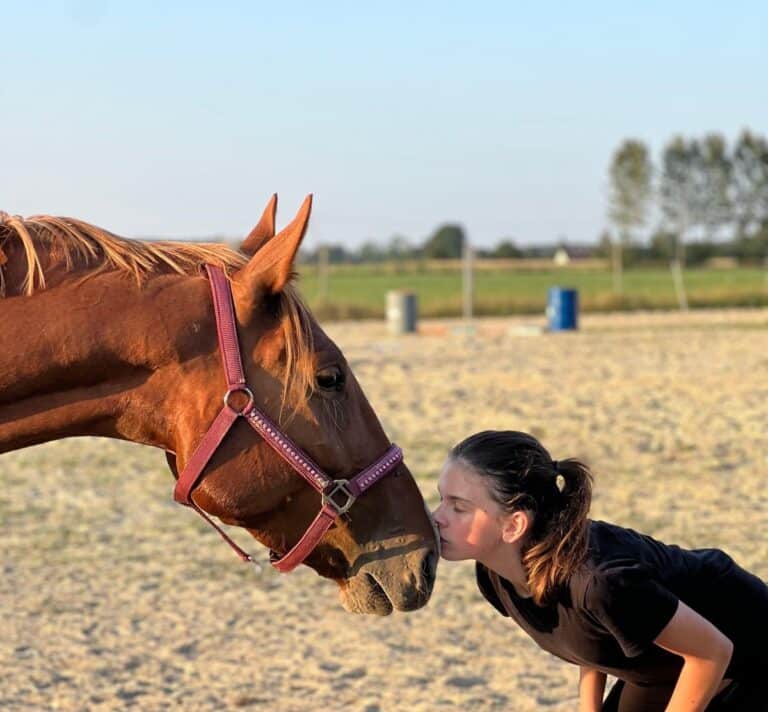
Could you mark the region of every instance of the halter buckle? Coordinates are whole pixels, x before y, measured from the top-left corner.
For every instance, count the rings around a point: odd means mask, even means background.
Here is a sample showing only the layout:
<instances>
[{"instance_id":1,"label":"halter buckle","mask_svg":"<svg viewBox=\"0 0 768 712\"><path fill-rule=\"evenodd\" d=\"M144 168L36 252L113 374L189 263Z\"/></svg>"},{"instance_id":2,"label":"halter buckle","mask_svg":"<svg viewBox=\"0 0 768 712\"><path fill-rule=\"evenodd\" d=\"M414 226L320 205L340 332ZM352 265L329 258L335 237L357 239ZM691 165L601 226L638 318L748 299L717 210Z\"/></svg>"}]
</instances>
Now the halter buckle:
<instances>
[{"instance_id":1,"label":"halter buckle","mask_svg":"<svg viewBox=\"0 0 768 712\"><path fill-rule=\"evenodd\" d=\"M334 480L330 489L321 493L322 501L322 505L330 504L336 511L338 515L346 513L355 501L357 497L348 489L349 480L345 479ZM339 492L347 499L342 504L338 503L334 498Z\"/></svg>"},{"instance_id":2,"label":"halter buckle","mask_svg":"<svg viewBox=\"0 0 768 712\"><path fill-rule=\"evenodd\" d=\"M223 398L224 405L239 415L244 415L253 406L254 400L254 396L251 390L247 386L243 385L244 386L236 386L227 390ZM238 408L231 404L230 400L232 396L241 392L246 398L247 400L245 404L242 408Z\"/></svg>"}]
</instances>

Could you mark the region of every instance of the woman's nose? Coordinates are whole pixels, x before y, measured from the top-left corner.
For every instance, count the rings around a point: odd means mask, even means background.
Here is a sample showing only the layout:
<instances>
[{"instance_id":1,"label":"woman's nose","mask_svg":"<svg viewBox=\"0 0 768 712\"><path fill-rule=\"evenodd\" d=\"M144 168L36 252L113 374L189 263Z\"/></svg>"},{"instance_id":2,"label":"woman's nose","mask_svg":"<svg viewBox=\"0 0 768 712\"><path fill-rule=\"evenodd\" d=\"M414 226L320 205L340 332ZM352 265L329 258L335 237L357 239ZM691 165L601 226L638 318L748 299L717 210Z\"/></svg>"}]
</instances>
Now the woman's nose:
<instances>
[{"instance_id":1,"label":"woman's nose","mask_svg":"<svg viewBox=\"0 0 768 712\"><path fill-rule=\"evenodd\" d=\"M439 526L443 526L442 511L442 506L440 503L433 512L432 516L435 523Z\"/></svg>"}]
</instances>

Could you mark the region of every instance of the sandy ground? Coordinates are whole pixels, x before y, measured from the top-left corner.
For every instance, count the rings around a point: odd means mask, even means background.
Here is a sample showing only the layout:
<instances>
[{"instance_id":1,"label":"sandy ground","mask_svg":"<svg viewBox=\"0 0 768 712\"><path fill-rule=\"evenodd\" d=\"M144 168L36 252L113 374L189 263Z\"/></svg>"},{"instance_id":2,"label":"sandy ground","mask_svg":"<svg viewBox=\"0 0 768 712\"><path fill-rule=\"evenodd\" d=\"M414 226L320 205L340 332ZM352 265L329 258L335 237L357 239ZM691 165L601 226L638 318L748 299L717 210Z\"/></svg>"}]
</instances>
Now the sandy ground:
<instances>
[{"instance_id":1,"label":"sandy ground","mask_svg":"<svg viewBox=\"0 0 768 712\"><path fill-rule=\"evenodd\" d=\"M335 586L303 568L288 577L266 570L257 577L196 517L171 502L172 481L160 452L123 443L83 439L54 443L2 457L0 500L0 613L0 710L213 710L236 709L303 710L574 710L577 671L538 649L480 599L469 563L441 564L435 594L425 610L381 619L347 615L338 604ZM590 463L598 476L593 514L687 546L721 546L762 577L768 579L768 310L757 311L586 316L578 333L550 335L537 333L535 319L477 321L471 335L454 322L423 322L420 336L389 337L382 324L330 324L327 329L342 347L392 438L401 444L429 502L435 502L435 475L449 446L469 433L484 428L518 428L539 435L557 458L580 456Z\"/></svg>"}]
</instances>

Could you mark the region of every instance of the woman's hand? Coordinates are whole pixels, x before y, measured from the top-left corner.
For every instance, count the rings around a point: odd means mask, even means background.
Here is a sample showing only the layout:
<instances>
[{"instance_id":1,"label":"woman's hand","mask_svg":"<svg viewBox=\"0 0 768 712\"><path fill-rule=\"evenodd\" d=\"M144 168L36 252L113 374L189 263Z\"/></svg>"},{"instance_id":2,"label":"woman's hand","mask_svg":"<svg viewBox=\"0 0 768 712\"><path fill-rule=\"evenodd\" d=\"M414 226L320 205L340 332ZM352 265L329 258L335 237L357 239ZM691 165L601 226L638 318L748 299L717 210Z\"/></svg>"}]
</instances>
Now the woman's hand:
<instances>
[{"instance_id":1,"label":"woman's hand","mask_svg":"<svg viewBox=\"0 0 768 712\"><path fill-rule=\"evenodd\" d=\"M600 712L602 704L606 681L606 674L596 669L581 666L580 669L579 692L579 712Z\"/></svg>"},{"instance_id":2,"label":"woman's hand","mask_svg":"<svg viewBox=\"0 0 768 712\"><path fill-rule=\"evenodd\" d=\"M733 642L710 622L680 600L677 610L671 620L654 641L656 645L683 658L684 663L671 698L666 708L667 712L702 712L721 686L724 674L730 662L733 650Z\"/></svg>"}]
</instances>

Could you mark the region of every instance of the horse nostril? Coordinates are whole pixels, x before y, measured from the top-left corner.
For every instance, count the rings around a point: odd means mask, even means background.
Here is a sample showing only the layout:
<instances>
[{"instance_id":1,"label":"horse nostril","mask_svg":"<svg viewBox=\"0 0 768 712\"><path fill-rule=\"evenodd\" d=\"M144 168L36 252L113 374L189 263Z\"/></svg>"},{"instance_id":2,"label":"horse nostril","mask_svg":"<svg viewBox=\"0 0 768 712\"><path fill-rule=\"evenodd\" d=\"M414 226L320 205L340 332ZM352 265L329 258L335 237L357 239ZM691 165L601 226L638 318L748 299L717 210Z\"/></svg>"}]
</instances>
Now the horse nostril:
<instances>
[{"instance_id":1,"label":"horse nostril","mask_svg":"<svg viewBox=\"0 0 768 712\"><path fill-rule=\"evenodd\" d=\"M436 569L437 557L435 552L430 550L422 561L421 571L424 578L430 582L434 580Z\"/></svg>"}]
</instances>

